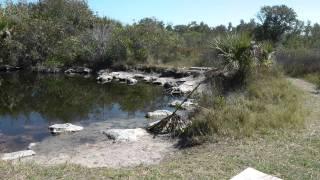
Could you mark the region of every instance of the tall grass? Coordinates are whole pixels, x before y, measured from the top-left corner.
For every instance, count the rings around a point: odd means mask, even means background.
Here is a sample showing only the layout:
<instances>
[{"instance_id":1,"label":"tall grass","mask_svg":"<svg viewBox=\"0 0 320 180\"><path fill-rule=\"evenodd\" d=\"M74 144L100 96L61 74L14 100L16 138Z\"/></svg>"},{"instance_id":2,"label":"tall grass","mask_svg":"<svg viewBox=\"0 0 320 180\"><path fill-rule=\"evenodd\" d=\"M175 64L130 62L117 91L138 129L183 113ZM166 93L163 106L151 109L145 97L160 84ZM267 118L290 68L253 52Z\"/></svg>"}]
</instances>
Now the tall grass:
<instances>
[{"instance_id":1,"label":"tall grass","mask_svg":"<svg viewBox=\"0 0 320 180\"><path fill-rule=\"evenodd\" d=\"M299 49L279 49L276 54L277 59L276 57L278 63L282 66L285 72L290 75L296 77L301 77L315 84L320 88L320 49L307 49L301 48Z\"/></svg>"},{"instance_id":2,"label":"tall grass","mask_svg":"<svg viewBox=\"0 0 320 180\"><path fill-rule=\"evenodd\" d=\"M279 49L276 54L276 58L278 63L283 66L284 70L291 75L296 76L298 76L310 73L319 73L320 71L320 49L305 49L301 48L299 49Z\"/></svg>"},{"instance_id":3,"label":"tall grass","mask_svg":"<svg viewBox=\"0 0 320 180\"><path fill-rule=\"evenodd\" d=\"M227 96L204 96L201 105L206 107L199 111L193 119L192 125L186 130L185 136L190 137L202 137L218 135L218 136L241 137L254 136L258 134L262 134L271 132L277 129L285 129L302 127L304 123L304 111L301 105L301 99L300 92L293 87L290 83L286 81L281 74L276 71L270 70L259 70L252 75L247 86L243 91L231 93Z\"/></svg>"}]
</instances>

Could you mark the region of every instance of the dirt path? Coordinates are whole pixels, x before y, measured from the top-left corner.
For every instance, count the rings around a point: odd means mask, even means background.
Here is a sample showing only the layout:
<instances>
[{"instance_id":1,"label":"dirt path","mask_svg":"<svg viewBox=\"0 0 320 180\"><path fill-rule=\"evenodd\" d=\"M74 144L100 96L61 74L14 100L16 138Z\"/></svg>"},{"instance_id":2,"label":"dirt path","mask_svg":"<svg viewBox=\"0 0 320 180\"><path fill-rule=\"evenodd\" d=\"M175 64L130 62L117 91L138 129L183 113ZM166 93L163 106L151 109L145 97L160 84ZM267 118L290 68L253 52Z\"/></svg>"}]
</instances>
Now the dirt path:
<instances>
[{"instance_id":1,"label":"dirt path","mask_svg":"<svg viewBox=\"0 0 320 180\"><path fill-rule=\"evenodd\" d=\"M307 130L305 134L307 135L311 135L316 133L320 133L320 91L318 90L317 89L315 85L304 80L300 79L292 78L288 78L289 81L296 87L301 90L305 93L305 100L303 105L308 109L309 113L306 120Z\"/></svg>"}]
</instances>

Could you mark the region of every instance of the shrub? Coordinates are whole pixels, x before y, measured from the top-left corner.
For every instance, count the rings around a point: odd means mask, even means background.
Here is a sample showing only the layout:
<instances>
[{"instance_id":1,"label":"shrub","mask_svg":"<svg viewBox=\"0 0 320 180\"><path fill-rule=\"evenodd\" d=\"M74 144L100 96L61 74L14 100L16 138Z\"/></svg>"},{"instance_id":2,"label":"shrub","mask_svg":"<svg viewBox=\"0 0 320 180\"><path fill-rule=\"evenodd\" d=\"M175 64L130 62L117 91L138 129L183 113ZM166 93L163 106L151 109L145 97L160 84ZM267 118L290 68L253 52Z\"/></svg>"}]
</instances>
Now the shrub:
<instances>
[{"instance_id":1,"label":"shrub","mask_svg":"<svg viewBox=\"0 0 320 180\"><path fill-rule=\"evenodd\" d=\"M271 59L270 55L272 51L272 46L267 43L260 43L256 44L249 35L245 34L232 34L234 35L229 35L222 39L223 38L216 39L212 47L217 50L218 54L224 59L225 63L225 67L236 70L235 76L240 84L243 84L250 75L256 66L264 65L268 65L268 63Z\"/></svg>"}]
</instances>

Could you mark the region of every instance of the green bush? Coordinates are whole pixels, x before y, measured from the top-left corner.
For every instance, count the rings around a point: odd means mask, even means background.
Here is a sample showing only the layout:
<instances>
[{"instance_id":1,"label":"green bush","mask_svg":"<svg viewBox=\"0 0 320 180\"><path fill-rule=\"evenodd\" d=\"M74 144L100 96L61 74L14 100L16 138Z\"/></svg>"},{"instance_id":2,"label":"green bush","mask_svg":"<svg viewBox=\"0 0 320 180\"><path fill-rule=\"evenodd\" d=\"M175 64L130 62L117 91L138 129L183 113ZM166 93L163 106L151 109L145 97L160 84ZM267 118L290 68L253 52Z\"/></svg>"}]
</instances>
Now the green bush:
<instances>
[{"instance_id":1,"label":"green bush","mask_svg":"<svg viewBox=\"0 0 320 180\"><path fill-rule=\"evenodd\" d=\"M225 37L216 39L212 46L218 53L224 61L224 69L229 69L229 71L236 71L234 76L239 84L244 84L255 68L259 66L269 66L271 59L272 46L267 43L258 43L254 42L252 38L247 34L232 34Z\"/></svg>"}]
</instances>

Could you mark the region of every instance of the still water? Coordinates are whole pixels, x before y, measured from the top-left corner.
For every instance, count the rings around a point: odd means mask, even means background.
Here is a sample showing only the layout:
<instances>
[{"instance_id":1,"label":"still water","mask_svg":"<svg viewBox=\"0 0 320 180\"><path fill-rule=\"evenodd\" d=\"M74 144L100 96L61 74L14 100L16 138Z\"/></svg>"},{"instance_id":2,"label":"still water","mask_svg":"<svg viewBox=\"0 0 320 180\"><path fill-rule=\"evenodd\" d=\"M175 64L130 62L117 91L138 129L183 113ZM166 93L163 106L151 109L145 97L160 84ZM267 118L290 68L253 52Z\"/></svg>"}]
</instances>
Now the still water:
<instances>
[{"instance_id":1,"label":"still water","mask_svg":"<svg viewBox=\"0 0 320 180\"><path fill-rule=\"evenodd\" d=\"M121 128L136 127L144 125L149 122L144 117L146 112L158 109L171 109L166 105L173 98L164 94L162 87L140 83L134 86L129 86L125 84L113 83L101 85L96 83L94 77L86 78L78 76L70 77L63 75L47 75L32 73L21 73L12 73L0 74L0 152L8 152L27 149L26 148L30 142L38 142L51 135L48 131L48 126L55 123L65 123L69 122L85 126L93 122L106 121L111 121L111 128Z\"/></svg>"}]
</instances>

